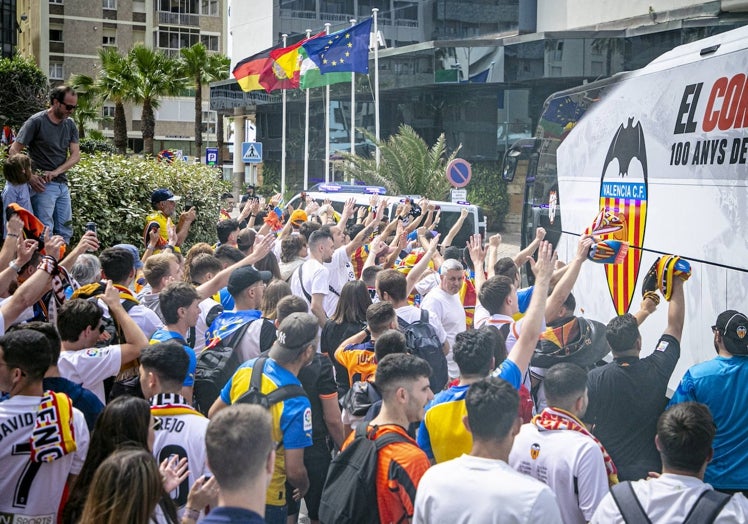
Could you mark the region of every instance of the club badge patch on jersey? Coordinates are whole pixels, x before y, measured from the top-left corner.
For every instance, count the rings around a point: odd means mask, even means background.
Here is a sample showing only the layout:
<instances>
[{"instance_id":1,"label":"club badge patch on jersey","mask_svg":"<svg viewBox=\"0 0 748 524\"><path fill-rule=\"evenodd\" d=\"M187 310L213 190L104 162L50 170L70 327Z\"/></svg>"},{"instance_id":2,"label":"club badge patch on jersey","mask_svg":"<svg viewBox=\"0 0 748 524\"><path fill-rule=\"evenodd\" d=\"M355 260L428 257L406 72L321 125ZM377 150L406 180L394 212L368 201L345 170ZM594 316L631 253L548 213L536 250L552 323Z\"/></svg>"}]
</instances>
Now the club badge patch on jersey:
<instances>
[{"instance_id":1,"label":"club badge patch on jersey","mask_svg":"<svg viewBox=\"0 0 748 524\"><path fill-rule=\"evenodd\" d=\"M533 443L530 448L530 455L533 460L537 460L538 457L540 453L540 445L537 443Z\"/></svg>"},{"instance_id":2,"label":"club badge patch on jersey","mask_svg":"<svg viewBox=\"0 0 748 524\"><path fill-rule=\"evenodd\" d=\"M86 350L85 351L85 355L89 357L98 357L102 356L101 352L99 349L95 348L90 348Z\"/></svg>"},{"instance_id":3,"label":"club badge patch on jersey","mask_svg":"<svg viewBox=\"0 0 748 524\"><path fill-rule=\"evenodd\" d=\"M656 348L656 351L665 351L667 348L669 344L667 341L660 341Z\"/></svg>"},{"instance_id":4,"label":"club badge patch on jersey","mask_svg":"<svg viewBox=\"0 0 748 524\"><path fill-rule=\"evenodd\" d=\"M311 408L307 407L304 412L303 419L304 431L311 431L312 429L312 417Z\"/></svg>"}]
</instances>

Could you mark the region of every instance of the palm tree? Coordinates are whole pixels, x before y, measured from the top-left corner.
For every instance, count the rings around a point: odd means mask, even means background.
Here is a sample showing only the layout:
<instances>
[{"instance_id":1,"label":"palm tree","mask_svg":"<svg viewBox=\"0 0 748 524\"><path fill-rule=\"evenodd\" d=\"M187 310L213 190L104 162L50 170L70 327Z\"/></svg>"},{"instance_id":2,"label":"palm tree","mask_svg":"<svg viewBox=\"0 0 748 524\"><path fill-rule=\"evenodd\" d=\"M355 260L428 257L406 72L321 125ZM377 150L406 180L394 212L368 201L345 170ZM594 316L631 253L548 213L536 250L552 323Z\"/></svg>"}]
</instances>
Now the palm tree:
<instances>
[{"instance_id":1,"label":"palm tree","mask_svg":"<svg viewBox=\"0 0 748 524\"><path fill-rule=\"evenodd\" d=\"M99 73L97 76L95 86L100 95L103 99L112 101L115 105L115 112L113 125L115 150L122 155L126 152L127 144L127 122L123 103L129 100L129 94L132 88L132 77L126 56L120 54L115 48L108 47L99 50L99 56L101 64Z\"/></svg>"},{"instance_id":2,"label":"palm tree","mask_svg":"<svg viewBox=\"0 0 748 524\"><path fill-rule=\"evenodd\" d=\"M179 66L180 76L188 78L195 90L194 106L195 112L195 133L196 155L198 159L202 158L202 86L211 82L228 78L230 61L228 57L218 54L209 54L204 44L199 42L188 48L180 48Z\"/></svg>"},{"instance_id":3,"label":"palm tree","mask_svg":"<svg viewBox=\"0 0 748 524\"><path fill-rule=\"evenodd\" d=\"M71 117L77 126L80 140L86 137L86 124L90 122L97 122L102 119L99 112L101 108L102 101L96 86L96 80L89 76L81 74L76 74L71 76L68 84L76 91L78 98L76 111L72 113Z\"/></svg>"},{"instance_id":4,"label":"palm tree","mask_svg":"<svg viewBox=\"0 0 748 524\"><path fill-rule=\"evenodd\" d=\"M153 140L155 132L155 125L154 110L160 106L160 98L177 94L179 90L185 87L186 79L178 72L177 62L171 59L161 52L150 49L139 43L129 51L128 60L132 81L129 92L129 97L135 102L142 105L142 133L144 144L143 152L147 156L153 156Z\"/></svg>"},{"instance_id":5,"label":"palm tree","mask_svg":"<svg viewBox=\"0 0 748 524\"><path fill-rule=\"evenodd\" d=\"M399 127L398 133L378 143L381 154L380 165L377 169L374 152L368 158L343 152L343 159L349 163L352 176L368 183L381 185L387 188L389 194L421 195L434 200L443 200L447 194L450 186L445 177L445 167L455 157L460 148L447 155L445 135L440 135L435 144L429 148L427 144L412 127L404 124ZM376 138L366 130L360 130L367 139L376 143Z\"/></svg>"}]
</instances>

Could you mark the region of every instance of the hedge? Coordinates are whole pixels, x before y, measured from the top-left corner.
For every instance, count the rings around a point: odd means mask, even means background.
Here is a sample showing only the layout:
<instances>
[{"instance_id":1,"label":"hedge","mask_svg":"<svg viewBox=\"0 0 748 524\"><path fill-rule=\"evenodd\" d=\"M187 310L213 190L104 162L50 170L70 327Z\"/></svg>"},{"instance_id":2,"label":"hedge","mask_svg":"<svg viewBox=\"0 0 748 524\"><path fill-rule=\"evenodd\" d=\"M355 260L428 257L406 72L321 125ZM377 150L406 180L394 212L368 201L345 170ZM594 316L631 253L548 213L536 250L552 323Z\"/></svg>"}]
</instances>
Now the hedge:
<instances>
[{"instance_id":1,"label":"hedge","mask_svg":"<svg viewBox=\"0 0 748 524\"><path fill-rule=\"evenodd\" d=\"M90 155L82 154L81 160L68 172L73 212L74 242L82 235L87 222L92 221L97 224L97 233L102 246L110 246L120 243L131 243L142 249L145 216L151 211L150 196L153 189L165 187L182 197L173 218L176 222L185 202L191 200L197 207L197 219L191 229L185 245L201 242L216 243L215 225L218 218L221 193L231 190L230 183L223 181L218 170L199 164L190 164L178 161L171 164L135 156L126 156L102 153Z\"/></svg>"}]
</instances>

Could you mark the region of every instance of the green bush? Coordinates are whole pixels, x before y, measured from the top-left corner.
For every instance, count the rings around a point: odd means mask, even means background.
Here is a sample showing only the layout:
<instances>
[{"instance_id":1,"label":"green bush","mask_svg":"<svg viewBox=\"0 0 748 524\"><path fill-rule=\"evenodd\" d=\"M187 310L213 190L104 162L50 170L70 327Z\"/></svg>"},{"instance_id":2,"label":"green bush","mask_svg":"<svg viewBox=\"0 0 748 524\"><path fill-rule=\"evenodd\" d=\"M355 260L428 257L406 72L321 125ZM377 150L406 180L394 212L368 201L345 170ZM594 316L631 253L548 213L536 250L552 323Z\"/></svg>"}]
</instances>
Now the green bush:
<instances>
[{"instance_id":1,"label":"green bush","mask_svg":"<svg viewBox=\"0 0 748 524\"><path fill-rule=\"evenodd\" d=\"M223 181L216 169L199 164L190 164L177 161L171 164L141 157L98 153L91 155L83 154L79 163L69 171L70 188L72 201L74 238L81 238L86 222L91 221L97 223L97 233L103 246L110 246L120 243L130 243L143 248L144 217L151 211L150 196L153 190L160 187L170 188L175 194L183 197L172 220L176 221L185 201L190 200L198 207L197 221L192 225L186 244L191 245L198 242L216 243L215 223L218 217L221 193L231 190L229 183Z\"/></svg>"},{"instance_id":2,"label":"green bush","mask_svg":"<svg viewBox=\"0 0 748 524\"><path fill-rule=\"evenodd\" d=\"M80 148L82 153L92 154L97 153L115 153L116 150L110 141L104 138L87 137L80 140Z\"/></svg>"},{"instance_id":3,"label":"green bush","mask_svg":"<svg viewBox=\"0 0 748 524\"><path fill-rule=\"evenodd\" d=\"M504 219L508 211L509 201L506 182L501 177L501 171L499 166L494 164L473 164L472 169L472 176L471 181L467 187L468 191L468 200L473 204L481 206L487 219L487 228L491 231L498 231L502 229Z\"/></svg>"}]
</instances>

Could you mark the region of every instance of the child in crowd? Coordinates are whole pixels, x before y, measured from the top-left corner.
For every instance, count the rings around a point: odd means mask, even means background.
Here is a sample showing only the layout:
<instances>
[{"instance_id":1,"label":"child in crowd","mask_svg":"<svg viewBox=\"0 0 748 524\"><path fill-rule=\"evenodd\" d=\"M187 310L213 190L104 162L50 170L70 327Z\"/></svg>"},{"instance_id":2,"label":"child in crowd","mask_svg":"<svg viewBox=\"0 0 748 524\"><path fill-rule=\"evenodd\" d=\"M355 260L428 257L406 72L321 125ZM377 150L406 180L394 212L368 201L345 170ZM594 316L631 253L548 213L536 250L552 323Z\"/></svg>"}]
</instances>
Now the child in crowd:
<instances>
[{"instance_id":1,"label":"child in crowd","mask_svg":"<svg viewBox=\"0 0 748 524\"><path fill-rule=\"evenodd\" d=\"M33 213L30 197L30 189L29 182L33 174L30 159L26 154L21 153L11 155L7 158L4 164L3 170L6 183L2 192L3 214L3 224L5 221L5 210L11 203L15 203L27 210Z\"/></svg>"}]
</instances>

